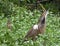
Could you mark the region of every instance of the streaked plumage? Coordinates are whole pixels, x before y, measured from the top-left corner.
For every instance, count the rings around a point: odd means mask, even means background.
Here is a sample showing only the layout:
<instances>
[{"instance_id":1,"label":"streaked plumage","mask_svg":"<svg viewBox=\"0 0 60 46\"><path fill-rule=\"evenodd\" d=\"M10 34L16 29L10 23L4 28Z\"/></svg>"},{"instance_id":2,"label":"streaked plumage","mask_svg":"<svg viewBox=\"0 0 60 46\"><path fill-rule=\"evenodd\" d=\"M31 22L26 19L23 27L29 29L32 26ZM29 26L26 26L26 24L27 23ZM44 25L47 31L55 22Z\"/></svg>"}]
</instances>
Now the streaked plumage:
<instances>
[{"instance_id":1,"label":"streaked plumage","mask_svg":"<svg viewBox=\"0 0 60 46\"><path fill-rule=\"evenodd\" d=\"M45 27L46 24L46 18L48 14L48 11L45 10L42 14L38 21L38 23L31 28L27 33L24 39L24 41L28 40L30 37L33 41L38 34L43 34L45 30L46 25Z\"/></svg>"}]
</instances>

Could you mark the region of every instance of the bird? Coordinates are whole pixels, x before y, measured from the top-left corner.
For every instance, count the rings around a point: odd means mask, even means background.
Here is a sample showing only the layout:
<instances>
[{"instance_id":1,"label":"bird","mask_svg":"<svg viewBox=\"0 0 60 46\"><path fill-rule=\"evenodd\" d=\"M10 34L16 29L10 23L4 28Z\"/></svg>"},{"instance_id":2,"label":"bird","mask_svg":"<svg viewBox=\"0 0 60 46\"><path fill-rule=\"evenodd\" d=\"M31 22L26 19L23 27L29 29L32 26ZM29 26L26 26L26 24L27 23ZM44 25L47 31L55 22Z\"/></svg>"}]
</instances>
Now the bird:
<instances>
[{"instance_id":1,"label":"bird","mask_svg":"<svg viewBox=\"0 0 60 46\"><path fill-rule=\"evenodd\" d=\"M33 25L30 30L29 30L25 36L23 41L28 41L28 39L35 40L37 35L41 34L45 34L44 33L46 26L46 20L47 16L49 13L48 9L47 11L46 9L45 12L44 10L42 14L38 20L37 24Z\"/></svg>"},{"instance_id":2,"label":"bird","mask_svg":"<svg viewBox=\"0 0 60 46\"><path fill-rule=\"evenodd\" d=\"M10 18L8 18L7 23L7 28L11 30L12 30L12 23Z\"/></svg>"}]
</instances>

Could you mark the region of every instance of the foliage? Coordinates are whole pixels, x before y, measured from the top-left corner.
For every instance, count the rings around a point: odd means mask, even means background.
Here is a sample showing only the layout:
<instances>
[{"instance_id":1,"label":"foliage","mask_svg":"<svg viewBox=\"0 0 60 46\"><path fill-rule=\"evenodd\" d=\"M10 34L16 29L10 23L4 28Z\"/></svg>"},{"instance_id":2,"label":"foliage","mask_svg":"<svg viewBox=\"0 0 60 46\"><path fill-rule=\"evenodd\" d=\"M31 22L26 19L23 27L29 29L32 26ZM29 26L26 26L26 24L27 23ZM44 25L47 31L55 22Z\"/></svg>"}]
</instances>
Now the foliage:
<instances>
[{"instance_id":1,"label":"foliage","mask_svg":"<svg viewBox=\"0 0 60 46\"><path fill-rule=\"evenodd\" d=\"M10 17L12 15L10 14L15 14L16 11L12 8L16 8L17 6L22 7L24 7L28 9L33 10L36 8L36 3L35 5L36 1L37 0L0 0L0 15L2 18L5 17ZM49 9L50 7L51 11L56 12L60 11L59 10L58 4L57 6L54 2L53 4L51 3L44 3L46 4L43 3L45 8L48 9ZM37 9L38 7L40 11L40 6L37 5ZM28 4L35 4L30 6L31 5ZM48 4L48 5L47 6L47 4Z\"/></svg>"},{"instance_id":2,"label":"foliage","mask_svg":"<svg viewBox=\"0 0 60 46\"><path fill-rule=\"evenodd\" d=\"M58 46L56 45L60 46L60 17L58 17L56 16L58 15L54 16L55 14L50 13L47 18L47 22L46 26L47 24L46 30L44 35L39 35L39 36L36 41L29 40L29 42L26 42L22 43L22 41L25 35L30 28L35 24L36 24L38 19L41 14L41 12L37 10L34 10L32 13L31 11L26 9L22 7L17 7L15 8L16 7L12 8L16 11L16 14L14 15L15 14L10 14L15 16L12 16L11 15L12 25L12 29L13 27L12 31L9 30L6 25L7 25L7 18L2 19L2 21L0 18L0 46L42 46L43 45L43 41L46 40L46 46Z\"/></svg>"},{"instance_id":3,"label":"foliage","mask_svg":"<svg viewBox=\"0 0 60 46\"><path fill-rule=\"evenodd\" d=\"M13 1L15 0L0 0L0 46L42 46L45 39L46 46L60 46L60 18L59 16L58 18L59 14L53 14L51 11L47 18L47 19L46 23L47 21L46 25L47 25L45 33L42 35L41 34L38 36L36 41L29 40L29 42L26 42L22 43L22 42L24 38L24 37L30 28L35 24L37 24L37 21L41 14L41 12L40 11L35 9L32 11L25 9L27 8L23 6L21 7L15 4L13 4L18 2L18 0L16 0L16 2ZM8 29L7 26L7 19L8 21L7 16L9 15L11 20L12 30ZM2 17L6 16L5 17L5 18ZM26 0L22 0L24 1Z\"/></svg>"}]
</instances>

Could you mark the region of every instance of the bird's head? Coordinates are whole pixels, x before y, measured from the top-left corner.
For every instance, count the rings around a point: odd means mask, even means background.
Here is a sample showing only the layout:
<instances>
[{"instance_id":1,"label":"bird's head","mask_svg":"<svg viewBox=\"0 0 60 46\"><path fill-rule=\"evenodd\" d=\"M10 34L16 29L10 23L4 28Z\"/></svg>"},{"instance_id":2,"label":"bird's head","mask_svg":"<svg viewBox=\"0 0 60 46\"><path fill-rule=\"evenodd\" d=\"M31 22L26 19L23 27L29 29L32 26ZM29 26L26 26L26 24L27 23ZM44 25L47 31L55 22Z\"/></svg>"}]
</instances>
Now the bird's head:
<instances>
[{"instance_id":1,"label":"bird's head","mask_svg":"<svg viewBox=\"0 0 60 46\"><path fill-rule=\"evenodd\" d=\"M38 21L39 23L44 24L46 20L48 13L49 15L49 10L45 10L42 14Z\"/></svg>"}]
</instances>

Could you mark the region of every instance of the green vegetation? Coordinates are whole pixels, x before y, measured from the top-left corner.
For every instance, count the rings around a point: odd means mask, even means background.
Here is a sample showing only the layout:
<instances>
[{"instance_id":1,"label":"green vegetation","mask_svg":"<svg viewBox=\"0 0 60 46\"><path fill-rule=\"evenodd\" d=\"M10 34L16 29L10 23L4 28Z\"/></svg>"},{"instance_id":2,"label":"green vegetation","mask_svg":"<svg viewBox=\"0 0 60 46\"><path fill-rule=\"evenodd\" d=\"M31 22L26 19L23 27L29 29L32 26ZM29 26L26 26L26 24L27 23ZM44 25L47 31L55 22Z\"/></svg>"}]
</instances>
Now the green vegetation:
<instances>
[{"instance_id":1,"label":"green vegetation","mask_svg":"<svg viewBox=\"0 0 60 46\"><path fill-rule=\"evenodd\" d=\"M36 24L38 19L42 13L41 11L34 9L36 10L31 11L26 9L26 6L25 9L23 5L23 7L18 7L20 6L16 5L12 2L11 1L8 5L6 2L7 1L3 1L1 0L0 5L0 9L1 7L0 12L0 46L42 46L45 39L46 46L60 46L60 18L59 16L58 18L59 14L53 14L51 10L50 13L47 18L46 24L47 26L46 25L46 30L44 34L43 35L39 35L39 36L36 41L29 40L29 42L26 42L22 43L22 41L28 30L35 24ZM8 29L7 26L7 20L8 20L7 16L9 16L11 20L12 28L12 30ZM11 10L10 8L11 6Z\"/></svg>"}]
</instances>

